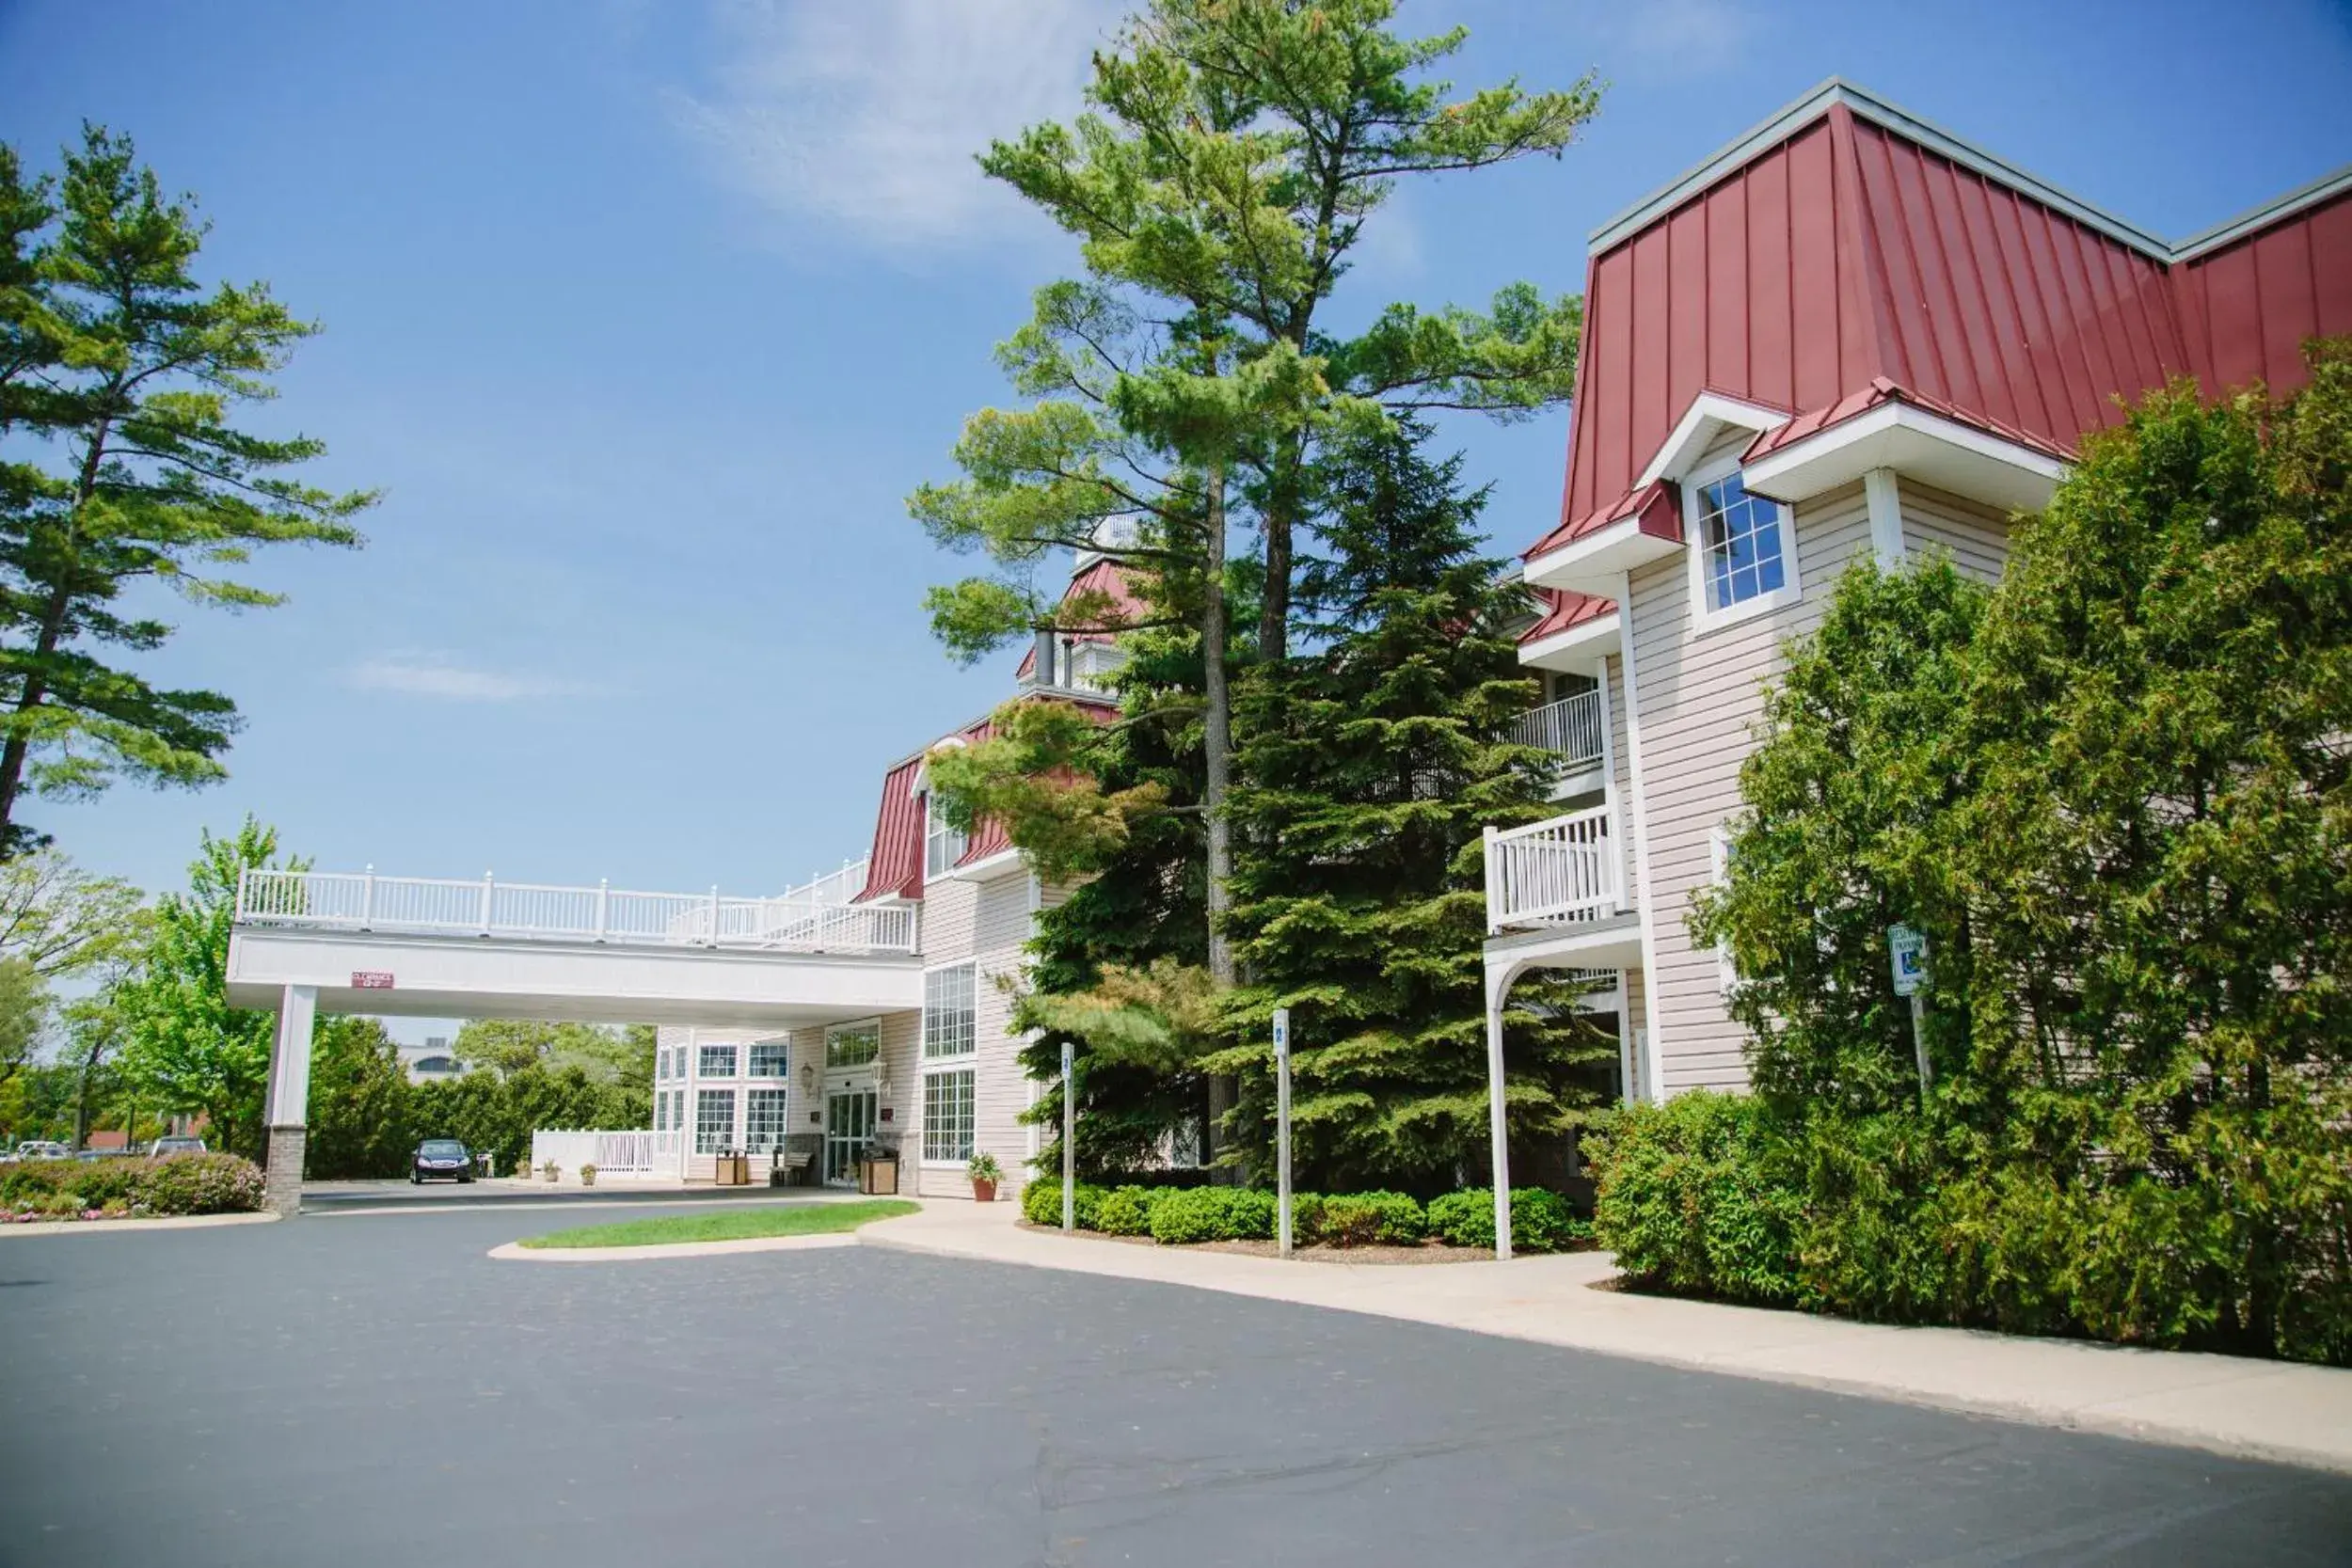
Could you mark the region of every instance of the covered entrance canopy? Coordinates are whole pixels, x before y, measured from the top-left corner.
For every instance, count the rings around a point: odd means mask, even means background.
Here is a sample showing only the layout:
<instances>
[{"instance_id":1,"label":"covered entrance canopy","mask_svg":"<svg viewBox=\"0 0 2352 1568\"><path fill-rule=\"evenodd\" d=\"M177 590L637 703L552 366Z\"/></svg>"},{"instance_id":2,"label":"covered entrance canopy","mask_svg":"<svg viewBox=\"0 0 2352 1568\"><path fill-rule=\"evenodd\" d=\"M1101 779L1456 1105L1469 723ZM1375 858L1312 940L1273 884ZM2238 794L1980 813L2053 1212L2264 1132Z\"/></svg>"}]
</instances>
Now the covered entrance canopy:
<instances>
[{"instance_id":1,"label":"covered entrance canopy","mask_svg":"<svg viewBox=\"0 0 2352 1568\"><path fill-rule=\"evenodd\" d=\"M316 1012L666 1023L785 1029L920 1008L923 977L912 906L623 893L602 887L564 888L251 870L243 879L225 976L231 1005L278 1012L279 1022L267 1098L270 1202L283 1212L298 1208L312 1027Z\"/></svg>"}]
</instances>

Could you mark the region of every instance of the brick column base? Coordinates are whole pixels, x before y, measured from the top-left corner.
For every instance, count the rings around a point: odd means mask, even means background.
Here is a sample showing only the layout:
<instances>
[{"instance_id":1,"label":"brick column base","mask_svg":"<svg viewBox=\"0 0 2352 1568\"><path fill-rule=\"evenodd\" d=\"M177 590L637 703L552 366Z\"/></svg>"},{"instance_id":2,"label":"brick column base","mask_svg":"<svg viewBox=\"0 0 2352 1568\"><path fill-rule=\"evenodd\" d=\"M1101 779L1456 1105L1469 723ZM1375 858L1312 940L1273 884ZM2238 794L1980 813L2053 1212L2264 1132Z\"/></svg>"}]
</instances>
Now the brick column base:
<instances>
[{"instance_id":1,"label":"brick column base","mask_svg":"<svg viewBox=\"0 0 2352 1568\"><path fill-rule=\"evenodd\" d=\"M293 1217L300 1212L303 1171L307 1139L307 1129L301 1125L268 1127L264 1176L265 1207L283 1217Z\"/></svg>"}]
</instances>

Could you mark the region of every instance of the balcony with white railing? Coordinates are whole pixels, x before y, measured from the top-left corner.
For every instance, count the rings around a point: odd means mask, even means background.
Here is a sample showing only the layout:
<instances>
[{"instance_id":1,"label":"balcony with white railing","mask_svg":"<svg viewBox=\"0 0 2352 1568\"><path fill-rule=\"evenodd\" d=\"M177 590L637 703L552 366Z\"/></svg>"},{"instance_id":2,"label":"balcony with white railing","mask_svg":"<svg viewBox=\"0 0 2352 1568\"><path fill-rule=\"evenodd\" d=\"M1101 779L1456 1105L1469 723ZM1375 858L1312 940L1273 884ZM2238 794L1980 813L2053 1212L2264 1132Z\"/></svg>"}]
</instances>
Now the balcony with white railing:
<instances>
[{"instance_id":1,"label":"balcony with white railing","mask_svg":"<svg viewBox=\"0 0 2352 1568\"><path fill-rule=\"evenodd\" d=\"M477 880L383 877L378 875L247 869L240 879L236 918L239 925L662 947L691 946L829 954L913 954L917 952L916 911L911 905L837 903L838 885L771 897L723 897L716 887L704 894L650 893L610 888L501 882L487 875Z\"/></svg>"},{"instance_id":2,"label":"balcony with white railing","mask_svg":"<svg viewBox=\"0 0 2352 1568\"><path fill-rule=\"evenodd\" d=\"M1487 829L1484 848L1489 933L1571 926L1613 918L1624 910L1623 858L1610 806L1600 806L1560 816L1514 830Z\"/></svg>"},{"instance_id":3,"label":"balcony with white railing","mask_svg":"<svg viewBox=\"0 0 2352 1568\"><path fill-rule=\"evenodd\" d=\"M1534 708L1519 719L1513 737L1520 744L1550 750L1563 757L1568 774L1601 766L1604 758L1608 717L1599 689L1595 688Z\"/></svg>"}]
</instances>

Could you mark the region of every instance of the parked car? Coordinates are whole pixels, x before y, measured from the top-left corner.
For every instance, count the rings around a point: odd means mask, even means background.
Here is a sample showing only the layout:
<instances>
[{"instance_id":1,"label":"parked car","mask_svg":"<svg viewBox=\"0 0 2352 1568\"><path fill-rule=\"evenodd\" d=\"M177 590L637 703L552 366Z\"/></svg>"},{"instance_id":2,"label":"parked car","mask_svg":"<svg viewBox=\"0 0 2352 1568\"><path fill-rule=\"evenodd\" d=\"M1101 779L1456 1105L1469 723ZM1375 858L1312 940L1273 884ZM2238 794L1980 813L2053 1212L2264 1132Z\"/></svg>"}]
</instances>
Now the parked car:
<instances>
[{"instance_id":1,"label":"parked car","mask_svg":"<svg viewBox=\"0 0 2352 1568\"><path fill-rule=\"evenodd\" d=\"M72 1150L65 1143L47 1140L28 1140L19 1144L15 1151L16 1158L21 1161L48 1160L60 1160L72 1158Z\"/></svg>"},{"instance_id":2,"label":"parked car","mask_svg":"<svg viewBox=\"0 0 2352 1568\"><path fill-rule=\"evenodd\" d=\"M473 1181L473 1162L470 1152L461 1141L451 1139L427 1139L420 1144L412 1159L411 1184L421 1184L429 1180L453 1180L462 1184Z\"/></svg>"},{"instance_id":3,"label":"parked car","mask_svg":"<svg viewBox=\"0 0 2352 1568\"><path fill-rule=\"evenodd\" d=\"M207 1145L201 1137L187 1135L167 1135L155 1138L149 1150L150 1157L162 1158L177 1155L207 1152Z\"/></svg>"}]
</instances>

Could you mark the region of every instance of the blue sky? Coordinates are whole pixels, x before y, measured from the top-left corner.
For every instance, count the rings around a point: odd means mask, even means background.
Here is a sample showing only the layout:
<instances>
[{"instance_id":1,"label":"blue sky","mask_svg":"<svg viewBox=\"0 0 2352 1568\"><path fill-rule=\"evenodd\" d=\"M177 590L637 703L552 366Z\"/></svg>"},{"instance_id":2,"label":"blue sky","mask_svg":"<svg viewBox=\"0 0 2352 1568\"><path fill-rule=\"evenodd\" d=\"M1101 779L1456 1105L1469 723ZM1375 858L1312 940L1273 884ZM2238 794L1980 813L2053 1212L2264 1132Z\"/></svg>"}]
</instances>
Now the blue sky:
<instances>
[{"instance_id":1,"label":"blue sky","mask_svg":"<svg viewBox=\"0 0 2352 1568\"><path fill-rule=\"evenodd\" d=\"M386 489L365 552L281 556L256 571L292 603L247 616L181 610L182 635L149 663L157 680L227 689L249 716L225 784L192 796L130 790L31 814L83 863L154 888L176 885L199 830L257 813L326 868L769 892L865 851L882 767L1005 694L1014 657L961 671L936 650L919 610L923 587L961 574L904 515L907 490L941 475L961 418L1005 394L988 355L1072 252L1047 223L980 181L968 156L990 136L1073 107L1089 45L1120 8L1066 0L519 0L365 6L279 0L207 4L0 0L0 135L44 166L84 116L132 133L168 185L196 192L216 227L205 261L217 277L262 277L326 331L300 354L265 421L326 438L321 482ZM2352 21L2319 3L1777 6L1765 0L1413 0L1409 25L1472 27L1455 80L1564 84L1592 66L1612 83L1589 139L1565 156L1408 190L1345 289L1348 315L1391 299L1479 302L1510 278L1581 287L1587 230L1831 73L1847 75L2157 233L2186 234L2352 159ZM1559 498L1566 414L1511 428L1453 426L1506 551L1548 528Z\"/></svg>"}]
</instances>

